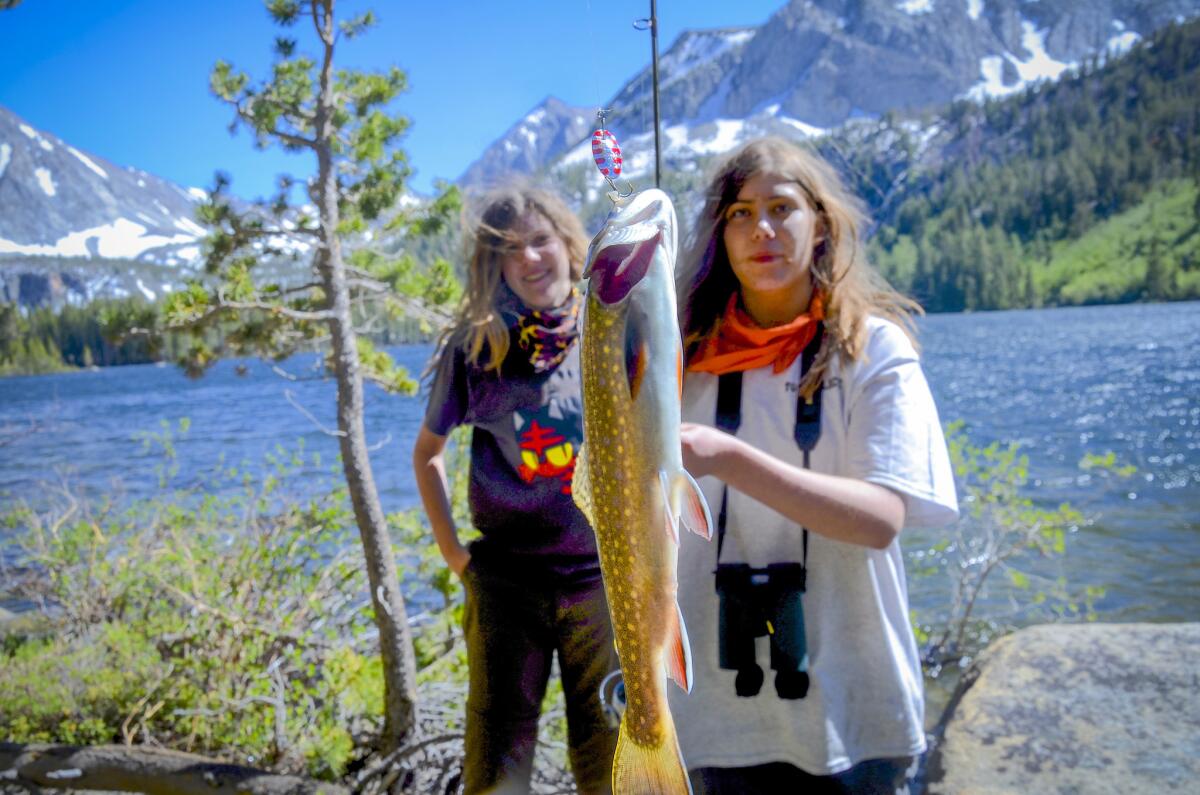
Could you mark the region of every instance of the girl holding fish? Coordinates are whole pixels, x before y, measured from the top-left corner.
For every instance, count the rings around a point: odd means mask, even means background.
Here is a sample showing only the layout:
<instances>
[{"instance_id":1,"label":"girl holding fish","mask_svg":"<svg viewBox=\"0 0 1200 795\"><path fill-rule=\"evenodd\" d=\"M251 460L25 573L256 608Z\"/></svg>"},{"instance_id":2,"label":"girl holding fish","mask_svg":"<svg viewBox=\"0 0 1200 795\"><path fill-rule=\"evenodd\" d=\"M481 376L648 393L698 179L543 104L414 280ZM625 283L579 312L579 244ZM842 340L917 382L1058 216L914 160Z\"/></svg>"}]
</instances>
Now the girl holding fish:
<instances>
[{"instance_id":1,"label":"girl holding fish","mask_svg":"<svg viewBox=\"0 0 1200 795\"><path fill-rule=\"evenodd\" d=\"M686 538L679 556L679 601L691 636L695 687L690 695L672 693L671 704L694 787L698 793L904 792L906 770L924 750L922 671L910 622L899 536L903 525L935 526L955 520L957 501L943 433L916 351L911 318L918 306L892 289L864 260L860 203L844 189L834 170L816 155L782 139L751 141L721 162L708 186L705 203L679 270L678 293L686 360L682 439L685 466L698 479L710 507L722 507L725 528L720 546ZM720 634L739 628L723 610L712 575L719 563L744 563L758 573L780 564L803 566L804 576L787 587L801 595L800 642L808 665L800 680L776 672L775 687L762 685L768 645L780 642L778 620L757 642L758 682L722 667ZM718 394L728 373L741 374L734 391L736 423L718 422ZM806 415L820 434L801 450Z\"/></svg>"},{"instance_id":2,"label":"girl holding fish","mask_svg":"<svg viewBox=\"0 0 1200 795\"><path fill-rule=\"evenodd\" d=\"M582 434L578 333L580 296L576 288L588 244L580 223L557 196L534 187L504 188L484 198L471 229L467 289L453 324L443 335L431 367L433 375L428 408L412 454L415 478L438 546L450 569L462 579L466 595L463 628L467 643L469 689L466 706L464 792L523 793L529 790L538 719L554 656L557 652L566 704L570 763L581 793L608 793L616 733L609 725L596 696L605 677L617 664L593 531L572 500L571 481ZM451 517L443 453L449 431L460 424L472 425L469 497L472 522L482 536L465 547Z\"/></svg>"}]
</instances>

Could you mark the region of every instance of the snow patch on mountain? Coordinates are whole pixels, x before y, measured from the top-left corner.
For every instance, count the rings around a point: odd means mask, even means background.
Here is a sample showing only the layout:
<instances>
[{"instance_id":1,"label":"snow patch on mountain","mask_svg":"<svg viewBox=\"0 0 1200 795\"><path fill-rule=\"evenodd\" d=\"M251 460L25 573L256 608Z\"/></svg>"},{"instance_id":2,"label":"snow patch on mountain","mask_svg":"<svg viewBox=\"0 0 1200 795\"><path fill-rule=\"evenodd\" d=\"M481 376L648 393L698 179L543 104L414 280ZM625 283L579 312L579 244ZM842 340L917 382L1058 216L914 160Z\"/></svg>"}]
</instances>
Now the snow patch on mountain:
<instances>
[{"instance_id":1,"label":"snow patch on mountain","mask_svg":"<svg viewBox=\"0 0 1200 795\"><path fill-rule=\"evenodd\" d=\"M983 0L968 0L967 5L967 11L968 17L974 21L979 19L983 12L984 8L984 4Z\"/></svg>"},{"instance_id":2,"label":"snow patch on mountain","mask_svg":"<svg viewBox=\"0 0 1200 795\"><path fill-rule=\"evenodd\" d=\"M20 131L38 144L41 149L48 152L53 152L55 147L37 131L31 127L25 124L19 124Z\"/></svg>"},{"instance_id":3,"label":"snow patch on mountain","mask_svg":"<svg viewBox=\"0 0 1200 795\"><path fill-rule=\"evenodd\" d=\"M56 196L57 191L55 183L49 170L43 167L38 167L34 172L36 180L40 188L47 196L52 197Z\"/></svg>"},{"instance_id":4,"label":"snow patch on mountain","mask_svg":"<svg viewBox=\"0 0 1200 795\"><path fill-rule=\"evenodd\" d=\"M0 143L0 178L3 178L5 172L11 159L12 149L10 145L6 143Z\"/></svg>"},{"instance_id":5,"label":"snow patch on mountain","mask_svg":"<svg viewBox=\"0 0 1200 795\"><path fill-rule=\"evenodd\" d=\"M981 80L966 92L966 96L975 100L982 100L988 97L1001 97L1019 92L1031 84L1044 80L1054 80L1076 64L1056 61L1047 52L1045 46L1046 31L1037 29L1033 23L1022 19L1022 46L1031 55L1024 61L1008 51L1002 56L986 56L980 60ZM1009 85L1004 82L1004 64L1006 60L1015 70L1019 78Z\"/></svg>"},{"instance_id":6,"label":"snow patch on mountain","mask_svg":"<svg viewBox=\"0 0 1200 795\"><path fill-rule=\"evenodd\" d=\"M93 161L85 155L73 147L68 146L67 150L90 170L99 176L105 179L109 178L108 174Z\"/></svg>"},{"instance_id":7,"label":"snow patch on mountain","mask_svg":"<svg viewBox=\"0 0 1200 795\"><path fill-rule=\"evenodd\" d=\"M169 237L164 235L148 234L147 227L125 218L119 218L110 223L70 233L51 244L20 244L0 237L0 254L10 254L32 256L44 256L136 259L151 249L195 243L196 234L182 234Z\"/></svg>"},{"instance_id":8,"label":"snow patch on mountain","mask_svg":"<svg viewBox=\"0 0 1200 795\"><path fill-rule=\"evenodd\" d=\"M1045 30L1038 30L1033 23L1027 20L1022 20L1022 45L1031 55L1030 59L1024 62L1012 60L1023 82L1032 82L1044 79L1055 80L1066 70L1075 65L1055 61L1047 52L1045 46Z\"/></svg>"},{"instance_id":9,"label":"snow patch on mountain","mask_svg":"<svg viewBox=\"0 0 1200 795\"><path fill-rule=\"evenodd\" d=\"M1114 20L1112 25L1116 33L1107 43L1106 47L1106 51L1109 56L1117 56L1123 54L1133 47L1143 37L1134 31L1128 31L1124 23L1119 20Z\"/></svg>"},{"instance_id":10,"label":"snow patch on mountain","mask_svg":"<svg viewBox=\"0 0 1200 795\"><path fill-rule=\"evenodd\" d=\"M205 237L209 232L190 218L182 217L175 220L175 227L185 233L195 237Z\"/></svg>"},{"instance_id":11,"label":"snow patch on mountain","mask_svg":"<svg viewBox=\"0 0 1200 795\"><path fill-rule=\"evenodd\" d=\"M932 0L903 0L896 5L897 9L905 13L914 16L929 13L933 11L933 4Z\"/></svg>"}]
</instances>

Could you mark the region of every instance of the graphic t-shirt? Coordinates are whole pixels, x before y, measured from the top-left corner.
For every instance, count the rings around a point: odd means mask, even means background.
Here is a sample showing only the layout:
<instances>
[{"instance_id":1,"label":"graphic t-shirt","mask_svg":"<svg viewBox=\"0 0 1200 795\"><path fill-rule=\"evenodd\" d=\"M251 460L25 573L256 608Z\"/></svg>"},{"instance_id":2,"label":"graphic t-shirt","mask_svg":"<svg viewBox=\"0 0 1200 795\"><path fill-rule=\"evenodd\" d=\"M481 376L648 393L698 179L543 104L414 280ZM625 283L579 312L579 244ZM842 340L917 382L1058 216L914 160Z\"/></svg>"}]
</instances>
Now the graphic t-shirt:
<instances>
[{"instance_id":1,"label":"graphic t-shirt","mask_svg":"<svg viewBox=\"0 0 1200 795\"><path fill-rule=\"evenodd\" d=\"M465 351L456 347L443 354L432 384L424 425L441 436L463 423L473 426L470 461L469 504L473 523L483 536L472 545L472 557L485 565L506 565L517 573L546 573L575 581L600 577L594 532L572 500L571 485L576 458L582 439L582 411L578 344L574 345L563 361L551 371L537 374L514 340L509 353L498 372L467 363Z\"/></svg>"}]
</instances>

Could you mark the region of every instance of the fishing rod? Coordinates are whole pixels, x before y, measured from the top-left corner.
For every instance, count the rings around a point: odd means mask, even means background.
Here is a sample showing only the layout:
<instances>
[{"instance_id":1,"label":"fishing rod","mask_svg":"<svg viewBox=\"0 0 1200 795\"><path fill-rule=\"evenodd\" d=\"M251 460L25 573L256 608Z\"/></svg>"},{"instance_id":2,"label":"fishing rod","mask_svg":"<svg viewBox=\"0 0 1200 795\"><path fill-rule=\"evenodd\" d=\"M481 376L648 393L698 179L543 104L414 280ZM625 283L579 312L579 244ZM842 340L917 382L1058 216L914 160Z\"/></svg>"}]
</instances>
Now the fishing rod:
<instances>
[{"instance_id":1,"label":"fishing rod","mask_svg":"<svg viewBox=\"0 0 1200 795\"><path fill-rule=\"evenodd\" d=\"M650 17L646 19L639 19L634 22L635 29L642 30L649 30L651 35L652 55L652 81L655 155L655 188L661 188L662 158L660 124L659 78L658 71L658 26L656 8L656 0L650 0Z\"/></svg>"}]
</instances>

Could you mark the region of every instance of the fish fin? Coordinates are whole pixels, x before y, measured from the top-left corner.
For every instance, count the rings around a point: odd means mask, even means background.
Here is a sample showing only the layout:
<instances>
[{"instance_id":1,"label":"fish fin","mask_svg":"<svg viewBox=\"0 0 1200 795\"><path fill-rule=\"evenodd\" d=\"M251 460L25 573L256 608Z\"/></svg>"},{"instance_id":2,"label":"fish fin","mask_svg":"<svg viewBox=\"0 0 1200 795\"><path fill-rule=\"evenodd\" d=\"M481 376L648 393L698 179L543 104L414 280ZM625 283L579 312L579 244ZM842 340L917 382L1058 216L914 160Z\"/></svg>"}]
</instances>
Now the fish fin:
<instances>
[{"instance_id":1,"label":"fish fin","mask_svg":"<svg viewBox=\"0 0 1200 795\"><path fill-rule=\"evenodd\" d=\"M674 726L667 714L661 743L657 746L643 746L634 741L628 732L626 722L630 712L626 712L622 718L612 769L612 792L617 793L629 793L639 795L692 795L693 791L690 784Z\"/></svg>"},{"instance_id":2,"label":"fish fin","mask_svg":"<svg viewBox=\"0 0 1200 795\"><path fill-rule=\"evenodd\" d=\"M676 355L676 369L678 392L678 396L682 402L683 388L683 375L684 371L683 366L683 355L682 348L678 348Z\"/></svg>"},{"instance_id":3,"label":"fish fin","mask_svg":"<svg viewBox=\"0 0 1200 795\"><path fill-rule=\"evenodd\" d=\"M680 504L678 510L679 518L685 528L695 534L707 540L711 540L713 533L713 521L703 493L693 477L685 470L681 470L676 479L676 486L681 494Z\"/></svg>"},{"instance_id":4,"label":"fish fin","mask_svg":"<svg viewBox=\"0 0 1200 795\"><path fill-rule=\"evenodd\" d=\"M631 400L636 400L643 382L649 358L649 348L648 343L638 331L634 324L630 323L627 327L626 334L626 373L630 392Z\"/></svg>"},{"instance_id":5,"label":"fish fin","mask_svg":"<svg viewBox=\"0 0 1200 795\"><path fill-rule=\"evenodd\" d=\"M669 475L663 470L659 470L660 486L663 498L665 531L677 546L680 542L678 526L679 518L673 507L672 492Z\"/></svg>"},{"instance_id":6,"label":"fish fin","mask_svg":"<svg viewBox=\"0 0 1200 795\"><path fill-rule=\"evenodd\" d=\"M669 678L690 694L693 682L693 670L689 639L681 610L676 600L674 614L675 620L669 629L667 648L667 673Z\"/></svg>"},{"instance_id":7,"label":"fish fin","mask_svg":"<svg viewBox=\"0 0 1200 795\"><path fill-rule=\"evenodd\" d=\"M595 529L595 523L593 519L593 504L588 473L589 469L586 453L587 447L586 442L581 444L576 457L571 487L572 498L591 526Z\"/></svg>"}]
</instances>

